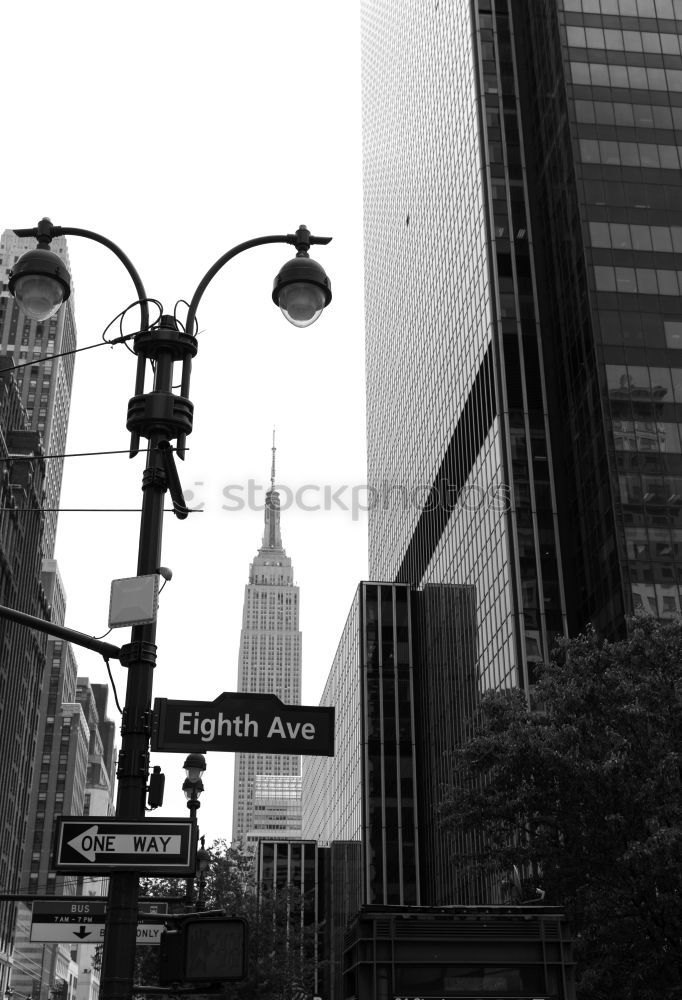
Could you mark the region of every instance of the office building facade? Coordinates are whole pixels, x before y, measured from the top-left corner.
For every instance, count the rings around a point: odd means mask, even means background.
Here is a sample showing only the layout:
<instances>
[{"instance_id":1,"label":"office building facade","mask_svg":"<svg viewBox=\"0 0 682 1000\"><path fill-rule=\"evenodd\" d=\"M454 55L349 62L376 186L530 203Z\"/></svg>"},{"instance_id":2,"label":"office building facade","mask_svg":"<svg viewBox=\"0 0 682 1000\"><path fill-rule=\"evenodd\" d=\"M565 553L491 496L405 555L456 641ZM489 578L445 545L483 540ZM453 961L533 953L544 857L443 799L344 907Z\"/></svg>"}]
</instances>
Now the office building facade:
<instances>
[{"instance_id":1,"label":"office building facade","mask_svg":"<svg viewBox=\"0 0 682 1000\"><path fill-rule=\"evenodd\" d=\"M46 558L52 558L54 553L59 503L74 370L74 356L71 352L76 349L76 331L73 293L52 318L40 323L26 317L8 290L8 274L16 260L25 252L35 247L35 238L19 238L10 230L5 230L0 238L0 354L9 357L15 366L14 372L31 429L41 434L45 455L52 456L46 463L44 490L45 523L43 553ZM52 240L51 250L59 255L70 271L67 245L64 236Z\"/></svg>"},{"instance_id":2,"label":"office building facade","mask_svg":"<svg viewBox=\"0 0 682 1000\"><path fill-rule=\"evenodd\" d=\"M264 532L262 544L251 566L245 592L238 669L238 691L243 692L273 694L286 704L301 704L301 634L299 628L299 589L294 583L292 563L282 544L280 524L280 497L275 487L274 448L270 488L266 495L264 514ZM291 755L236 753L235 760L232 840L253 849L259 836L293 837L300 834L300 756Z\"/></svg>"},{"instance_id":3,"label":"office building facade","mask_svg":"<svg viewBox=\"0 0 682 1000\"><path fill-rule=\"evenodd\" d=\"M61 815L105 815L113 813L114 723L106 717L108 688L104 685L91 686L88 679L77 676L77 665L71 644L48 637L45 677L40 698L39 714L40 722L35 749L34 777L25 829L25 847L19 891L39 897L51 896L102 895L107 885L101 877L60 876L53 869L53 842L56 816ZM75 945L34 942L30 940L31 918L30 904L22 902L17 905L11 980L13 990L37 1000L48 1000L50 993L78 978L79 969L72 960ZM55 560L43 560L42 584L53 620L62 624L66 599ZM92 970L92 954L79 955L83 967ZM88 952L87 944L78 951Z\"/></svg>"},{"instance_id":4,"label":"office building facade","mask_svg":"<svg viewBox=\"0 0 682 1000\"><path fill-rule=\"evenodd\" d=\"M463 874L454 862L462 846L440 827L438 811L443 785L449 781L449 753L463 737L462 707L478 698L476 606L473 588L429 585L420 590L405 583L360 583L320 703L336 707L335 757L306 757L303 762L303 837L316 840L325 874L320 904L320 994L333 1000L348 996L371 997L417 994L417 975L440 996L469 975L482 989L509 974L505 987L518 982L541 993L559 980L556 997L572 997L571 950L559 948L548 971L540 959L542 935L536 926L529 934L526 959L521 948L506 947L507 971L499 967L505 934L513 924L515 935L524 922L508 905L502 884L481 883ZM560 911L536 910L540 923L568 941L568 931ZM488 941L476 959L463 957L483 923ZM525 980L519 964L527 960L537 964ZM423 943L443 937L437 950Z\"/></svg>"},{"instance_id":5,"label":"office building facade","mask_svg":"<svg viewBox=\"0 0 682 1000\"><path fill-rule=\"evenodd\" d=\"M344 940L349 921L356 915L361 905L421 905L423 896L420 867L420 828L418 808L417 730L412 621L412 589L409 585L362 583L357 590L321 699L321 705L335 706L335 756L303 759L303 837L313 839L326 853L323 910L324 968L321 991L324 996L340 998Z\"/></svg>"},{"instance_id":6,"label":"office building facade","mask_svg":"<svg viewBox=\"0 0 682 1000\"><path fill-rule=\"evenodd\" d=\"M40 578L43 519L40 510L44 470L39 435L29 428L16 383L5 359L0 358L0 561L0 603L40 617L47 617L48 603ZM0 618L0 786L3 790L0 808L0 884L5 892L17 892L26 850L25 832L34 773L34 757L38 724L38 707L42 689L47 639ZM14 903L0 903L0 990L4 991L8 982L14 938Z\"/></svg>"},{"instance_id":7,"label":"office building facade","mask_svg":"<svg viewBox=\"0 0 682 1000\"><path fill-rule=\"evenodd\" d=\"M369 483L374 491L369 524L371 577L414 584L474 588L479 687L528 686L557 634L576 632L591 621L608 636L622 635L626 615L642 608L661 617L679 612L680 522L677 381L682 375L679 317L682 188L679 169L680 109L680 13L669 0L485 0L436 4L427 17L421 4L366 0L363 4L363 84Z\"/></svg>"}]
</instances>

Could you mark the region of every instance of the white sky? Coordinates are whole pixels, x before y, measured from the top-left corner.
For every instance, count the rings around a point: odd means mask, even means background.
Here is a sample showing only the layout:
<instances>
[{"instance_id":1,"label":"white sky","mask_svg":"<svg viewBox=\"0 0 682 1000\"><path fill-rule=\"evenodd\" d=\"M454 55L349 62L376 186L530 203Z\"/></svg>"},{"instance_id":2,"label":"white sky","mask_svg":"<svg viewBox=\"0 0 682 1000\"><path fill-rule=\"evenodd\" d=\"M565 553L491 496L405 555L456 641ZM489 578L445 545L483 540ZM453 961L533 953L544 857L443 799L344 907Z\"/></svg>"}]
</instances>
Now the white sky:
<instances>
[{"instance_id":1,"label":"white sky","mask_svg":"<svg viewBox=\"0 0 682 1000\"><path fill-rule=\"evenodd\" d=\"M201 334L190 387L196 418L180 480L205 503L205 512L181 522L166 514L162 562L175 574L161 595L154 696L206 700L236 688L243 590L262 535L262 511L224 511L222 489L269 481L271 429L277 427L277 480L294 490L310 484L304 503L323 502L323 487L349 487L340 498L350 506L350 488L365 483L364 377L360 120L359 4L332 0L262 0L258 3L118 0L116 4L35 1L2 6L5 123L0 229L33 226L46 214L55 224L91 229L117 242L136 265L150 297L159 298L170 313L177 299L189 299L203 274L230 246L253 237L293 231L303 222L317 235L333 235L332 245L314 251L332 280L334 301L315 326L301 332L286 322L271 301L272 279L293 250L285 245L253 249L226 266L207 290L197 315ZM328 511L283 510L282 535L301 590L304 704L317 704L358 582L366 576L366 518L335 506ZM66 625L99 637L107 630L110 581L135 575L139 514L61 514L56 553L68 595ZM126 410L134 389L135 359L121 346L77 354L67 451L80 452L127 448ZM136 297L131 281L115 255L92 241L69 238L79 346L97 342L109 321ZM139 507L144 455L69 459L65 466L62 507ZM199 820L208 840L231 835L233 755L210 753ZM187 815L182 794L182 755L152 755L166 773L166 802L157 815ZM79 673L98 683L108 680L102 658L79 649ZM123 700L127 672L112 662L119 698ZM118 645L128 641L129 629L118 629L108 637ZM120 721L112 698L109 716Z\"/></svg>"}]
</instances>

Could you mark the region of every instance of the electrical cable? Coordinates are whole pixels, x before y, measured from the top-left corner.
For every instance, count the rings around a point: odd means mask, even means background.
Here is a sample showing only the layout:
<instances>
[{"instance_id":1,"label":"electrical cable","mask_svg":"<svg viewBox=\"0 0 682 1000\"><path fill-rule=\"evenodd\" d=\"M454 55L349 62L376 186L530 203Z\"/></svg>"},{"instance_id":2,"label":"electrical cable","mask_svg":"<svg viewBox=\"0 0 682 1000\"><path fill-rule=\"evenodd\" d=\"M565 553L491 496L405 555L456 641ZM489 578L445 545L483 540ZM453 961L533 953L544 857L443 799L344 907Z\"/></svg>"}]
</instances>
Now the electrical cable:
<instances>
[{"instance_id":1,"label":"electrical cable","mask_svg":"<svg viewBox=\"0 0 682 1000\"><path fill-rule=\"evenodd\" d=\"M42 507L34 508L4 507L0 507L0 511L29 512L34 512L38 513L43 512L141 512L142 508L46 508ZM203 513L203 510L189 508L188 513ZM174 508L164 508L164 513L175 513Z\"/></svg>"},{"instance_id":2,"label":"electrical cable","mask_svg":"<svg viewBox=\"0 0 682 1000\"><path fill-rule=\"evenodd\" d=\"M12 371L64 357L95 348L105 346L114 346L119 343L123 343L131 354L136 353L127 346L127 341L139 335L140 330L129 334L123 334L122 329L123 320L128 311L138 305L143 301L156 305L159 309L159 319L164 308L158 300L152 298L133 302L121 312L115 316L103 331L101 342L70 350L41 356L18 364L13 364ZM120 319L119 328L121 332L119 337L107 341L105 335L112 325Z\"/></svg>"},{"instance_id":3,"label":"electrical cable","mask_svg":"<svg viewBox=\"0 0 682 1000\"><path fill-rule=\"evenodd\" d=\"M58 453L46 455L29 456L19 455L13 455L6 457L0 457L0 462L26 461L27 460L37 461L49 459L60 459L76 457L95 457L121 454L130 455L130 448L116 450L109 450L78 453ZM161 449L155 448L149 448L145 451L158 451Z\"/></svg>"},{"instance_id":4,"label":"electrical cable","mask_svg":"<svg viewBox=\"0 0 682 1000\"><path fill-rule=\"evenodd\" d=\"M142 331L137 331L133 334L129 335L123 335L123 321L128 311L144 302L153 304L159 309L159 316L155 322L156 324L163 313L163 305L159 300L152 298L148 298L143 300L137 300L128 306L113 318L104 330L102 334L102 339L104 342L112 345L119 342L124 342L126 348L130 353L135 354L127 345L126 340L138 335ZM106 333L117 320L119 320L120 337L108 342L105 337Z\"/></svg>"},{"instance_id":5,"label":"electrical cable","mask_svg":"<svg viewBox=\"0 0 682 1000\"><path fill-rule=\"evenodd\" d=\"M115 684L109 663L109 659L105 656L103 656L111 683L115 702L120 714L123 714L118 698Z\"/></svg>"},{"instance_id":6,"label":"electrical cable","mask_svg":"<svg viewBox=\"0 0 682 1000\"><path fill-rule=\"evenodd\" d=\"M133 333L112 341L107 341L93 344L63 352L42 356L28 361L13 365L12 369L6 369L6 371L13 371L22 368L43 363L57 358L64 357L95 348L106 346L112 346L125 340L131 339L139 334Z\"/></svg>"}]
</instances>

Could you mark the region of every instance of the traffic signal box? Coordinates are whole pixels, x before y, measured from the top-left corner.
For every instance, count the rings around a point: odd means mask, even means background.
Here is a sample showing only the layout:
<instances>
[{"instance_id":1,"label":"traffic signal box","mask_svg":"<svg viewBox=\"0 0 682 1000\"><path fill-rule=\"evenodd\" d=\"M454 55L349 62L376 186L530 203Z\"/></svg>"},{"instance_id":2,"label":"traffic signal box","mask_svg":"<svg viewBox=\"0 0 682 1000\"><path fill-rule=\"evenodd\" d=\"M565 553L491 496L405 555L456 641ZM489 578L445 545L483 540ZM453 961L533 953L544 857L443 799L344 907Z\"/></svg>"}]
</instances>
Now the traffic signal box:
<instances>
[{"instance_id":1,"label":"traffic signal box","mask_svg":"<svg viewBox=\"0 0 682 1000\"><path fill-rule=\"evenodd\" d=\"M161 935L159 984L163 986L175 983L203 983L241 980L246 974L247 921L242 918L217 916L210 917L197 914L184 918L180 929L164 931Z\"/></svg>"}]
</instances>

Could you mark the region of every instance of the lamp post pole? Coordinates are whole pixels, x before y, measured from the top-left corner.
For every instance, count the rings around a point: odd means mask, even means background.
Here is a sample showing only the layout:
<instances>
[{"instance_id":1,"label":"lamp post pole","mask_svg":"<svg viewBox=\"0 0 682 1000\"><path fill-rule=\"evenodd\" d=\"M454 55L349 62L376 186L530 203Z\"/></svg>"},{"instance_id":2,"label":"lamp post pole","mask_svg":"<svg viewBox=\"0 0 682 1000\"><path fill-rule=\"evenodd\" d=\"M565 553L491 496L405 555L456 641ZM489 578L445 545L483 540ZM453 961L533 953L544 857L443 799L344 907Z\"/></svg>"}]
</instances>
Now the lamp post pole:
<instances>
[{"instance_id":1,"label":"lamp post pole","mask_svg":"<svg viewBox=\"0 0 682 1000\"><path fill-rule=\"evenodd\" d=\"M140 523L137 576L156 573L161 563L163 513L167 481L160 444L177 435L172 424L174 407L172 390L173 344L181 345L180 334L172 317L162 316L158 330L151 334L140 333L138 348L156 361L153 391L145 396L136 395L130 402L128 426L133 434L142 433L149 437L149 449L142 481L142 509ZM149 759L153 674L156 661L156 622L133 626L129 648L124 647L128 674L121 732L121 751L118 759L117 776L118 782L116 818L135 820L144 819ZM113 872L110 877L106 927L101 976L103 1000L129 1000L132 991L133 965L137 931L139 877L136 873ZM138 413L135 424L131 427L131 413ZM130 961L124 961L122 956L132 956Z\"/></svg>"},{"instance_id":2,"label":"lamp post pole","mask_svg":"<svg viewBox=\"0 0 682 1000\"><path fill-rule=\"evenodd\" d=\"M245 250L271 243L286 243L296 247L296 257L285 264L275 279L272 298L293 325L304 328L314 322L331 300L331 285L322 267L307 254L311 244L327 245L331 237L313 237L304 225L292 234L260 237L237 245L217 260L198 285L191 300L185 330L180 329L174 317L163 315L150 327L146 291L131 261L113 241L89 230L55 226L45 217L33 229L14 229L16 236L36 238L38 246L22 255L9 273L9 289L28 316L41 322L54 315L70 293L70 277L60 257L48 248L53 237L75 235L88 238L108 247L125 266L136 288L142 325L133 342L138 359L135 393L128 406L127 428L131 433L130 457L137 455L141 435L149 440L146 465L143 476L137 576L156 574L160 566L165 491L170 490L176 515L182 519L189 513L184 502L170 442L177 439L176 454L184 459L185 439L192 429L193 406L189 399L191 364L198 348L194 330L197 307L209 282L228 261ZM119 659L128 671L117 772L116 818L130 820L144 820L149 763L153 675L156 659L156 622L133 626L130 643L121 648ZM101 1000L132 1000L138 908L139 877L136 873L114 870L110 875L101 976ZM177 362L182 364L181 395L173 394L173 366ZM147 362L154 372L153 389L145 393Z\"/></svg>"},{"instance_id":3,"label":"lamp post pole","mask_svg":"<svg viewBox=\"0 0 682 1000\"><path fill-rule=\"evenodd\" d=\"M196 829L196 813L200 806L199 798L204 789L202 776L206 768L206 761L204 755L199 753L191 753L187 757L183 765L186 777L183 783L182 789L187 801L187 806L190 812L193 828ZM186 905L190 908L194 907L195 897L194 873L186 878Z\"/></svg>"}]
</instances>

